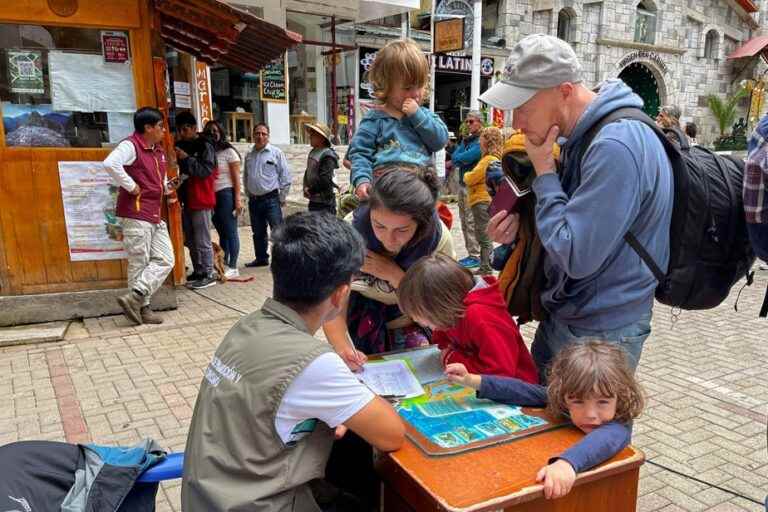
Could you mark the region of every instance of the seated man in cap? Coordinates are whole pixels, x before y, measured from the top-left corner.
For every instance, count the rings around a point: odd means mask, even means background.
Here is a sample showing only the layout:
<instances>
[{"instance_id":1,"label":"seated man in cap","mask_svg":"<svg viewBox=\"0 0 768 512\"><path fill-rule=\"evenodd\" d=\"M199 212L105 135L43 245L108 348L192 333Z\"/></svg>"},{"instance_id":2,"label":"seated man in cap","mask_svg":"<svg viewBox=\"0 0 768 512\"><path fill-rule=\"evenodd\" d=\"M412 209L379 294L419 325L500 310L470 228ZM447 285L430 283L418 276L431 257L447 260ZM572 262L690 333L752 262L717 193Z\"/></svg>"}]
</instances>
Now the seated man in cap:
<instances>
[{"instance_id":1,"label":"seated man in cap","mask_svg":"<svg viewBox=\"0 0 768 512\"><path fill-rule=\"evenodd\" d=\"M339 157L332 147L330 129L324 124L319 123L315 124L307 123L305 128L310 140L311 150L307 159L307 165L303 180L303 188L304 196L309 200L308 211L326 211L335 215L336 209L335 183L333 181L335 171L339 166Z\"/></svg>"},{"instance_id":2,"label":"seated man in cap","mask_svg":"<svg viewBox=\"0 0 768 512\"><path fill-rule=\"evenodd\" d=\"M673 179L671 166L661 142L651 128L637 120L623 119L602 126L587 149L582 147L585 135L600 119L617 109L627 107L642 108L643 101L621 80L607 80L596 93L582 83L581 66L574 51L566 42L550 35L536 34L524 38L512 49L500 81L481 96L481 100L503 110L513 110L513 126L526 134L525 148L536 173L532 188L536 196L535 216L537 230L545 253L543 263L545 279L541 295L542 304L549 317L539 324L532 346L532 353L542 375L553 357L568 344L595 337L617 343L625 349L633 369L638 365L644 341L650 333L650 322L657 279L623 238L630 231L665 273L669 259L669 233L673 203ZM519 216L500 212L489 222L489 235L498 243L512 243L518 236ZM559 136L564 159L558 175L552 149Z\"/></svg>"}]
</instances>

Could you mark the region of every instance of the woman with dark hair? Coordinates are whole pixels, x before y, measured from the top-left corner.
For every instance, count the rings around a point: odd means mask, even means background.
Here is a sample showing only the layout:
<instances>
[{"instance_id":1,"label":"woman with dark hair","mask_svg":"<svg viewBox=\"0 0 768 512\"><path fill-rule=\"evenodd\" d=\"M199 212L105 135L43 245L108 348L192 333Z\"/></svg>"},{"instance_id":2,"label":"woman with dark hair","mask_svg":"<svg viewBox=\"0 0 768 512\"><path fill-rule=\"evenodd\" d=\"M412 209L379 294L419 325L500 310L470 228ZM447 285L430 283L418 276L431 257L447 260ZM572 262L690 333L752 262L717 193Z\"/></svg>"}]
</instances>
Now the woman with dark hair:
<instances>
[{"instance_id":1,"label":"woman with dark hair","mask_svg":"<svg viewBox=\"0 0 768 512\"><path fill-rule=\"evenodd\" d=\"M216 151L216 158L218 173L214 186L216 197L216 204L213 216L213 223L219 236L219 243L224 253L224 262L226 266L225 277L230 278L239 276L237 265L239 250L238 217L243 209L241 201L240 155L226 139L222 126L216 121L208 121L204 128L204 132L213 143Z\"/></svg>"},{"instance_id":2,"label":"woman with dark hair","mask_svg":"<svg viewBox=\"0 0 768 512\"><path fill-rule=\"evenodd\" d=\"M393 170L380 177L371 190L368 203L353 211L351 222L365 240L368 250L362 270L363 274L353 281L348 310L323 326L326 337L346 362L354 369L365 361L365 355L424 345L430 343L430 334L398 309L396 291L407 269L422 257L439 252L452 258L456 257L450 232L440 219L436 211L436 204L439 184L434 172L427 170L418 174L402 170ZM354 347L347 340L351 337Z\"/></svg>"}]
</instances>

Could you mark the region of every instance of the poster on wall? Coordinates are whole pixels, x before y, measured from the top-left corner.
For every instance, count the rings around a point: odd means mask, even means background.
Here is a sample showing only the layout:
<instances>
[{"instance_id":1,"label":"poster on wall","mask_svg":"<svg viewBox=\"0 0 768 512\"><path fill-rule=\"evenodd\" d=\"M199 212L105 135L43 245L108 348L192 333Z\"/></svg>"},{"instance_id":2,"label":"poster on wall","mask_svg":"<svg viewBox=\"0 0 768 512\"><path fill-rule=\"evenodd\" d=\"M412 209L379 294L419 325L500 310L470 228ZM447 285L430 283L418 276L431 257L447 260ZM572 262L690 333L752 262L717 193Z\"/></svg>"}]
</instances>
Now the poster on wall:
<instances>
[{"instance_id":1,"label":"poster on wall","mask_svg":"<svg viewBox=\"0 0 768 512\"><path fill-rule=\"evenodd\" d=\"M286 103L288 95L288 80L286 72L285 57L284 56L266 65L260 72L260 98L262 101L282 103Z\"/></svg>"},{"instance_id":2,"label":"poster on wall","mask_svg":"<svg viewBox=\"0 0 768 512\"><path fill-rule=\"evenodd\" d=\"M88 261L127 258L123 246L123 233L116 214L116 202L119 186L105 170L102 162L68 162L62 161L58 163L70 257L71 261Z\"/></svg>"},{"instance_id":3,"label":"poster on wall","mask_svg":"<svg viewBox=\"0 0 768 512\"><path fill-rule=\"evenodd\" d=\"M34 50L7 50L7 61L10 91L13 93L28 94L45 94L42 58L42 52Z\"/></svg>"},{"instance_id":4,"label":"poster on wall","mask_svg":"<svg viewBox=\"0 0 768 512\"><path fill-rule=\"evenodd\" d=\"M70 143L67 137L67 127L71 125L71 112L55 112L51 104L19 105L8 102L2 102L2 121L5 133L6 145L20 147L69 147Z\"/></svg>"},{"instance_id":5,"label":"poster on wall","mask_svg":"<svg viewBox=\"0 0 768 512\"><path fill-rule=\"evenodd\" d=\"M105 63L100 55L77 53L67 53L59 51L50 51L48 56L53 110L79 112L134 112L136 108L133 79L131 67L127 66Z\"/></svg>"},{"instance_id":6,"label":"poster on wall","mask_svg":"<svg viewBox=\"0 0 768 512\"><path fill-rule=\"evenodd\" d=\"M125 32L113 31L101 31L102 53L104 62L109 63L125 63L129 61L129 53L128 36Z\"/></svg>"}]
</instances>

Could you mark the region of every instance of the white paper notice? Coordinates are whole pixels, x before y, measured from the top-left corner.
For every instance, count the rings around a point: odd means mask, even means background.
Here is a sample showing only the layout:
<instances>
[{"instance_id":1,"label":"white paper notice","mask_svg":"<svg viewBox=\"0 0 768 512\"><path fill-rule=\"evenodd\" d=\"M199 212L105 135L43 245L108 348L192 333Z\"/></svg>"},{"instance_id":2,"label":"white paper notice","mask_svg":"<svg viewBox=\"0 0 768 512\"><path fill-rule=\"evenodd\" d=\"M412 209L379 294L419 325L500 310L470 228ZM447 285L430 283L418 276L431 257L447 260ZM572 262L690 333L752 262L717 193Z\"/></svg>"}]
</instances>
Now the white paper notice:
<instances>
[{"instance_id":1,"label":"white paper notice","mask_svg":"<svg viewBox=\"0 0 768 512\"><path fill-rule=\"evenodd\" d=\"M403 360L394 360L392 361L370 362L363 365L363 370L357 374L358 378L363 382L374 392L379 395L384 395L401 398L410 398L422 395L424 391L422 387L411 370Z\"/></svg>"},{"instance_id":2,"label":"white paper notice","mask_svg":"<svg viewBox=\"0 0 768 512\"><path fill-rule=\"evenodd\" d=\"M441 358L441 354L437 345L430 345L429 347L415 350L410 350L405 352L383 356L385 360L394 360L401 359L410 361L419 382L423 385L445 378Z\"/></svg>"},{"instance_id":3,"label":"white paper notice","mask_svg":"<svg viewBox=\"0 0 768 512\"><path fill-rule=\"evenodd\" d=\"M123 237L122 228L115 214L115 205L118 187L112 178L105 170L102 162L62 162L58 164L70 256L71 261L122 259L128 257L123 249Z\"/></svg>"},{"instance_id":4,"label":"white paper notice","mask_svg":"<svg viewBox=\"0 0 768 512\"><path fill-rule=\"evenodd\" d=\"M48 57L53 110L58 111L93 112L128 112L133 113L136 109L132 71L129 63L105 63L101 54L96 55L79 53L67 53L60 51L49 51Z\"/></svg>"},{"instance_id":5,"label":"white paper notice","mask_svg":"<svg viewBox=\"0 0 768 512\"><path fill-rule=\"evenodd\" d=\"M129 113L113 112L107 112L109 139L109 143L118 143L132 134L134 130L133 119L133 114Z\"/></svg>"}]
</instances>

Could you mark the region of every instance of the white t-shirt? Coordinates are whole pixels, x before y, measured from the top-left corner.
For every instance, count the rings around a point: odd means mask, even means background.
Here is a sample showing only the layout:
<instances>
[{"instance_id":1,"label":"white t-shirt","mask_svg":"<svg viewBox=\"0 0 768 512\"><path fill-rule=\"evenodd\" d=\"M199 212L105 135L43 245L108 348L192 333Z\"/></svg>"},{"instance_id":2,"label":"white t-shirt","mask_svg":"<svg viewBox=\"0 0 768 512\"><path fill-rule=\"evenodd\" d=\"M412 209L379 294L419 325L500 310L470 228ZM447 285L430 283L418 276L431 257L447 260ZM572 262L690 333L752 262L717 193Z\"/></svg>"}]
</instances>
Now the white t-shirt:
<instances>
[{"instance_id":1,"label":"white t-shirt","mask_svg":"<svg viewBox=\"0 0 768 512\"><path fill-rule=\"evenodd\" d=\"M356 414L374 398L374 394L358 380L336 352L322 354L306 366L302 372L293 380L284 394L275 418L275 429L285 445L293 444L314 430L314 421L321 420L333 429Z\"/></svg>"},{"instance_id":2,"label":"white t-shirt","mask_svg":"<svg viewBox=\"0 0 768 512\"><path fill-rule=\"evenodd\" d=\"M237 152L232 148L228 148L217 152L216 155L218 174L214 184L214 190L217 192L226 188L234 187L231 177L229 164L232 162L241 162Z\"/></svg>"}]
</instances>

